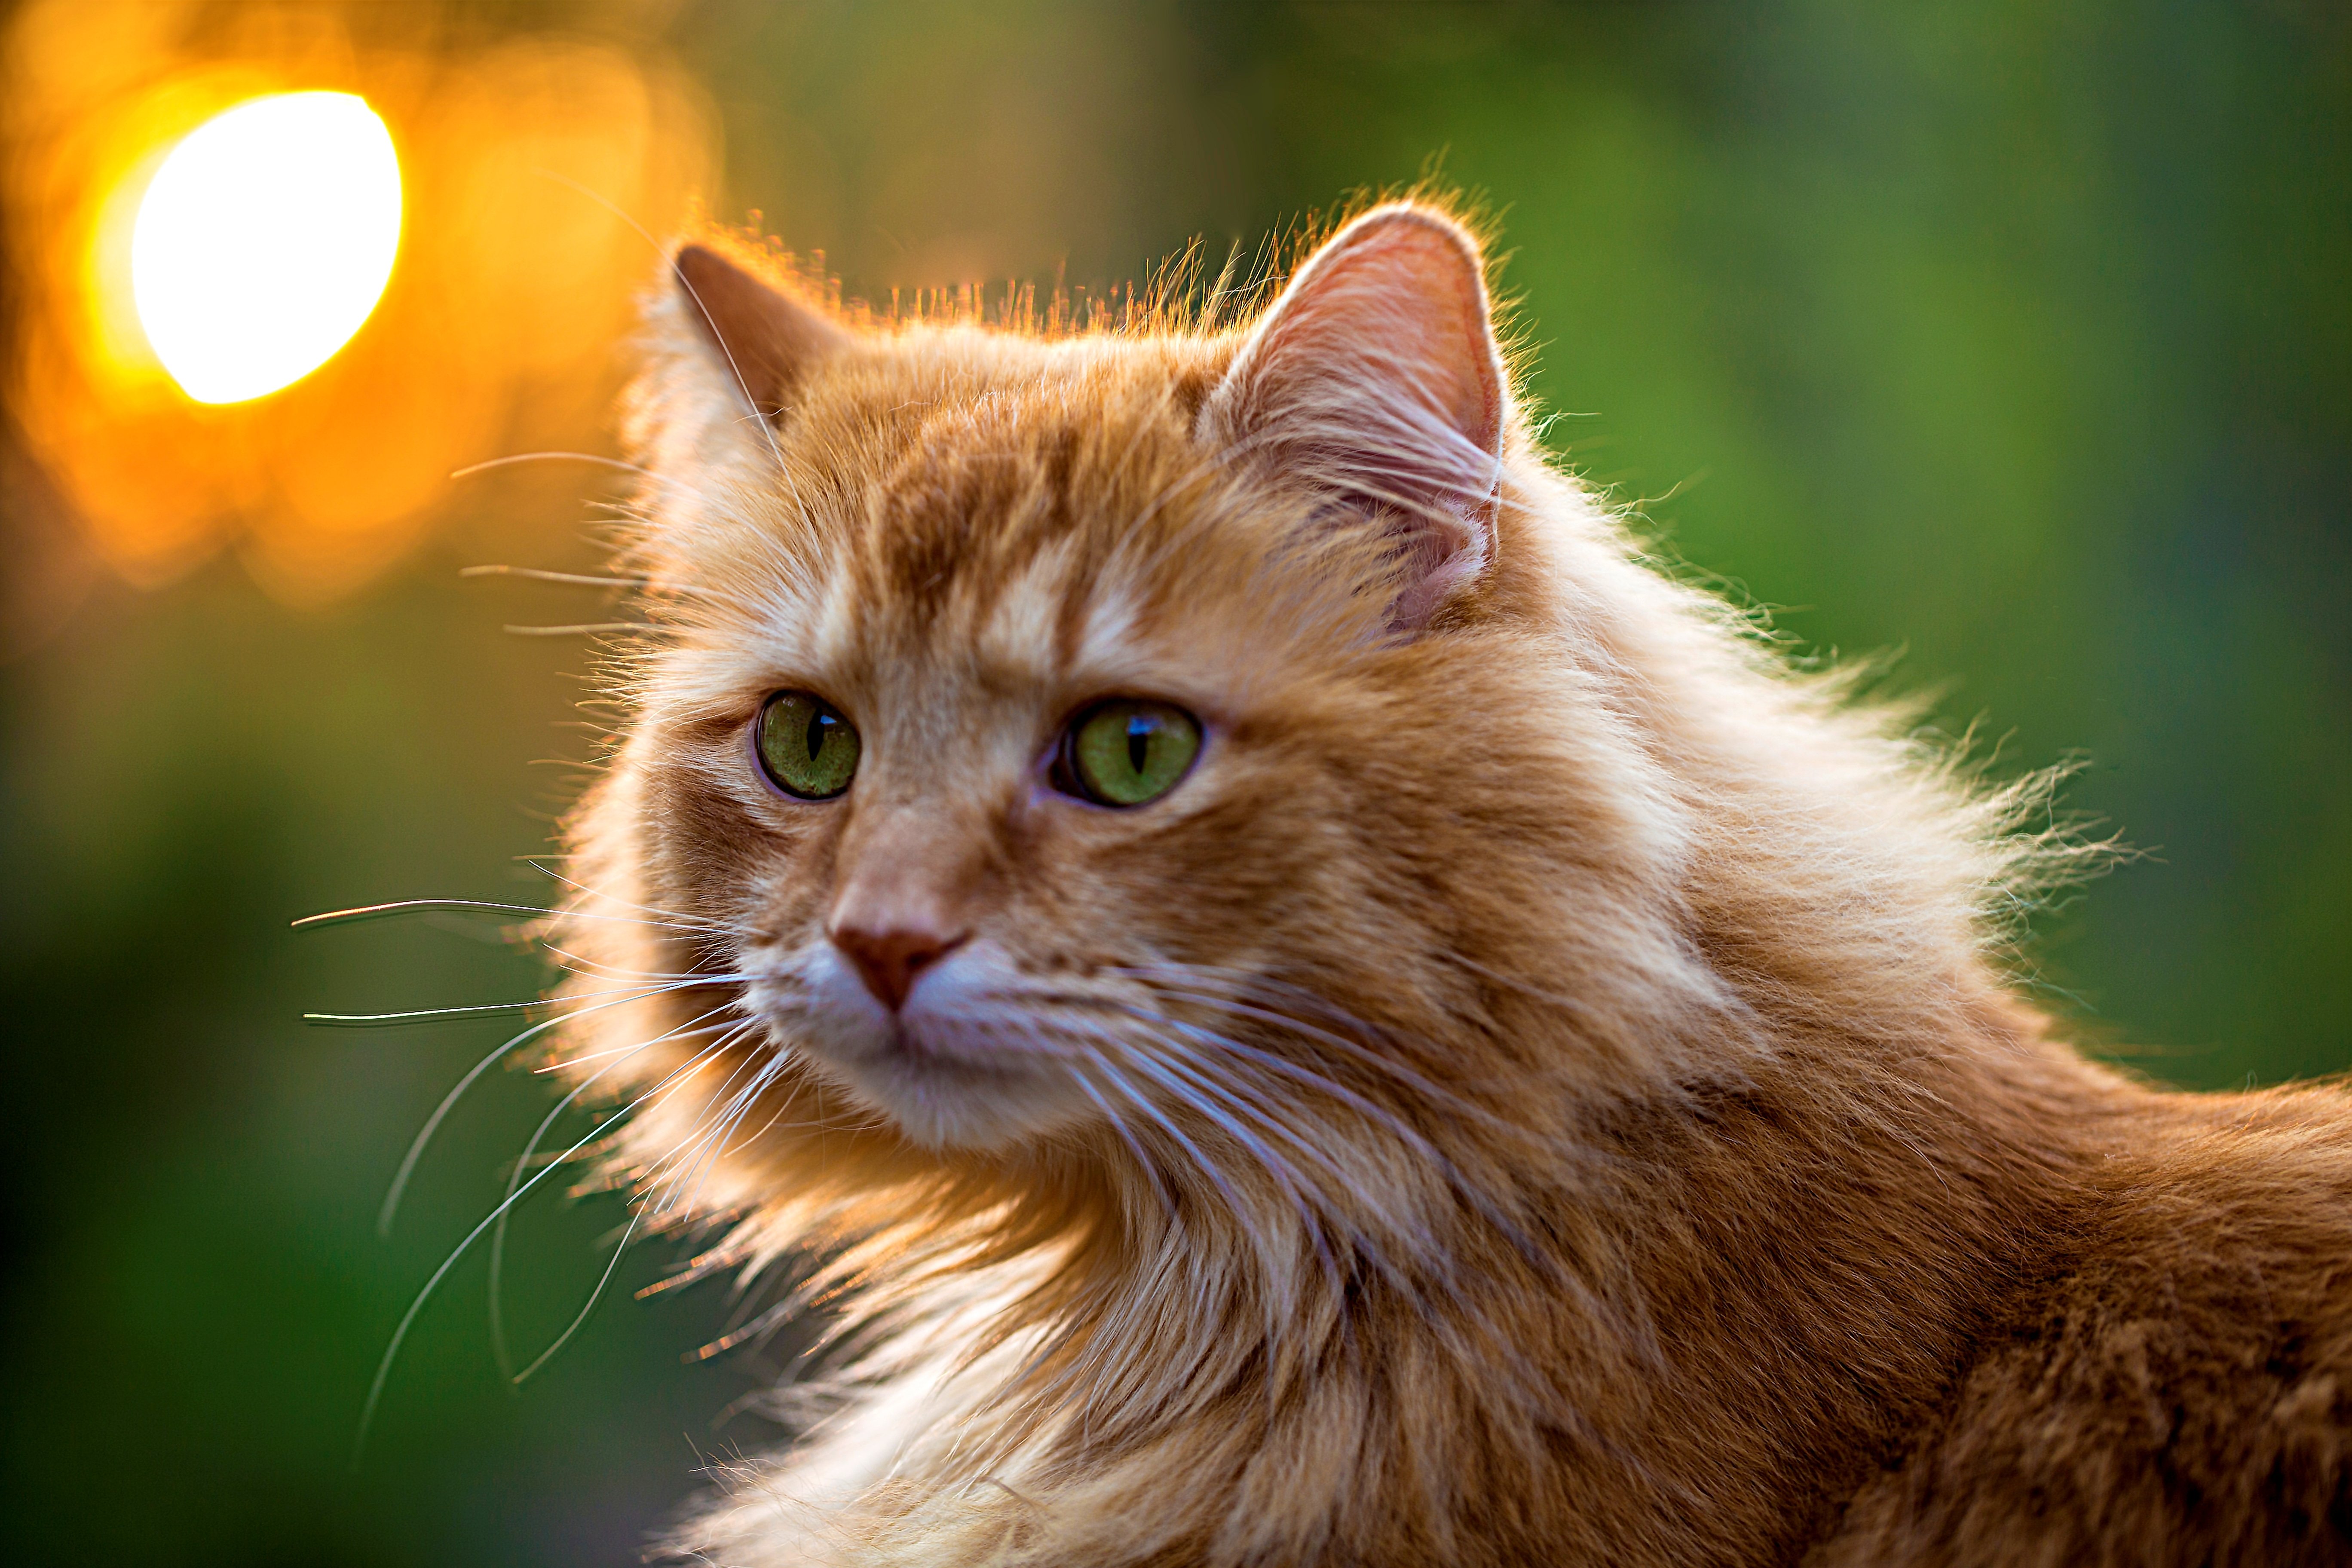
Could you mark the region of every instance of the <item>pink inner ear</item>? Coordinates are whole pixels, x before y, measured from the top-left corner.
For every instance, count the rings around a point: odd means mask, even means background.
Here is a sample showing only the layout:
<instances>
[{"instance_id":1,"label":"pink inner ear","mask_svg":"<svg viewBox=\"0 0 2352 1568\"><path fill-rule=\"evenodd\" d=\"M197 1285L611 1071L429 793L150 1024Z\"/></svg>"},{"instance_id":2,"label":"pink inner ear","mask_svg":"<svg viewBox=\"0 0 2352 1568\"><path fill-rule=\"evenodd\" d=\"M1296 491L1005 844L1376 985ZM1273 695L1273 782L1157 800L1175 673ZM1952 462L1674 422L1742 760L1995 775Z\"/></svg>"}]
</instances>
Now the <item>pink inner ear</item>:
<instances>
[{"instance_id":1,"label":"pink inner ear","mask_svg":"<svg viewBox=\"0 0 2352 1568\"><path fill-rule=\"evenodd\" d=\"M1456 234L1415 214L1370 223L1349 231L1317 257L1271 322L1261 353L1271 362L1260 374L1316 374L1318 359L1335 371L1349 367L1370 377L1359 389L1367 396L1401 396L1423 402L1470 443L1491 452L1498 442L1501 399L1483 284L1475 258Z\"/></svg>"},{"instance_id":2,"label":"pink inner ear","mask_svg":"<svg viewBox=\"0 0 2352 1568\"><path fill-rule=\"evenodd\" d=\"M1391 521L1401 534L1400 592L1392 620L1418 626L1454 585L1477 574L1491 553L1491 518L1505 411L1503 383L1475 244L1456 225L1422 208L1379 208L1343 229L1304 267L1244 349L1203 417L1236 447L1264 447L1289 472Z\"/></svg>"}]
</instances>

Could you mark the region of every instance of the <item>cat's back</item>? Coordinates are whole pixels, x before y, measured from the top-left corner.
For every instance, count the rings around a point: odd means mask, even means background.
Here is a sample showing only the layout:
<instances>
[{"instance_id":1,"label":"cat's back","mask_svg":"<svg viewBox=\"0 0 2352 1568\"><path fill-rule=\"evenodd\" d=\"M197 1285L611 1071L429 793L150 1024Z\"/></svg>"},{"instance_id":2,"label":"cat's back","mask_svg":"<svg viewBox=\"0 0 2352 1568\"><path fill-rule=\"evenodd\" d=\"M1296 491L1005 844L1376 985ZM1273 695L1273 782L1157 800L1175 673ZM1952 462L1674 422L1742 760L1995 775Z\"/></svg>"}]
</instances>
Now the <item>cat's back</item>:
<instances>
[{"instance_id":1,"label":"cat's back","mask_svg":"<svg viewBox=\"0 0 2352 1568\"><path fill-rule=\"evenodd\" d=\"M2352 1563L2352 1095L2324 1086L2233 1097L2152 1096L2098 1162L2052 1250L2042 1284L1963 1373L1942 1416L1853 1500L1841 1526L1807 1561L1814 1568L1870 1564L2120 1565Z\"/></svg>"}]
</instances>

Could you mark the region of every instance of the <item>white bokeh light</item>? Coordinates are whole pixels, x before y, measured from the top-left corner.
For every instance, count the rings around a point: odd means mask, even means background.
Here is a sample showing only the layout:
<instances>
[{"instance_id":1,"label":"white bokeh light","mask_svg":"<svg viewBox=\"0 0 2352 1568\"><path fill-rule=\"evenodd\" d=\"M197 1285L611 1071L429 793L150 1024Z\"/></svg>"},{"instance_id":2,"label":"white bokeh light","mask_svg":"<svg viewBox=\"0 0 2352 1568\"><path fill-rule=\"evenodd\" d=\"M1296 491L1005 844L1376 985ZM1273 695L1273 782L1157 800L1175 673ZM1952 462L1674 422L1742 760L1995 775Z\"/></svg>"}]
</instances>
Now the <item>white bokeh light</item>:
<instances>
[{"instance_id":1,"label":"white bokeh light","mask_svg":"<svg viewBox=\"0 0 2352 1568\"><path fill-rule=\"evenodd\" d=\"M314 90L252 100L222 112L189 134L164 158L142 201L132 233L130 276L138 320L163 368L190 397L205 405L241 402L276 391L318 368L348 342L372 312L391 275L402 225L402 189L397 154L383 121L360 97Z\"/></svg>"}]
</instances>

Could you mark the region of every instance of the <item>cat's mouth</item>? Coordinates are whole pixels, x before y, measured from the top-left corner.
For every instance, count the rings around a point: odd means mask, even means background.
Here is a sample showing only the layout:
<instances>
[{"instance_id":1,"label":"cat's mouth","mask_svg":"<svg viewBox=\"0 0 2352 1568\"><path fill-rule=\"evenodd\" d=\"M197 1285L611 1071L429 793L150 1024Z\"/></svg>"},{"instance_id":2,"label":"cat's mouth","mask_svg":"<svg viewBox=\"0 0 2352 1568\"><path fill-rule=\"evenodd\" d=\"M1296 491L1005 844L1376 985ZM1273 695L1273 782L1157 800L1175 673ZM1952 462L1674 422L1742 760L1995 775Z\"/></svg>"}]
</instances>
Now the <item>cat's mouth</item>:
<instances>
[{"instance_id":1,"label":"cat's mouth","mask_svg":"<svg viewBox=\"0 0 2352 1568\"><path fill-rule=\"evenodd\" d=\"M775 1025L780 1040L866 1106L888 1118L915 1142L940 1148L1000 1149L1053 1132L1084 1115L1089 1100L1072 1064L1071 1047L1039 1013L1009 962L983 940L968 945L926 972L898 1009L884 1007L826 944L819 944L790 967L789 983L753 983L747 999Z\"/></svg>"}]
</instances>

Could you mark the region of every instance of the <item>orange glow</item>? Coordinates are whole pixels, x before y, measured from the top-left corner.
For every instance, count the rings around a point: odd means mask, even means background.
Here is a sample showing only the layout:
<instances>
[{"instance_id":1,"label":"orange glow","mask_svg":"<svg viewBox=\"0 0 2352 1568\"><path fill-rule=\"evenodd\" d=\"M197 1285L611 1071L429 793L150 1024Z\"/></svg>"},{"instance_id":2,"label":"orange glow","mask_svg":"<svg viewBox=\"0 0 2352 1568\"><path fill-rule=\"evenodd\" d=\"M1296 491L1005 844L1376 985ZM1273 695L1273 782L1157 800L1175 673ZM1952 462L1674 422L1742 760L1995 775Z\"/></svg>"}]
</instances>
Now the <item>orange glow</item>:
<instances>
[{"instance_id":1,"label":"orange glow","mask_svg":"<svg viewBox=\"0 0 2352 1568\"><path fill-rule=\"evenodd\" d=\"M318 605L355 590L437 537L457 536L462 557L547 557L579 546L587 501L611 493L572 464L524 465L456 482L452 471L511 452L613 449L609 416L639 294L717 165L716 121L701 93L658 49L489 26L477 6L332 0L299 6L222 6L195 0L26 0L0 30L0 241L11 249L22 337L0 391L22 438L91 553L133 583L164 583L228 548L280 599ZM354 140L331 154L322 132L278 128L247 142L226 184L172 186L212 139L302 104L334 106ZM373 159L376 196L362 202L353 173ZM298 297L312 283L340 287L321 300Z\"/></svg>"},{"instance_id":2,"label":"orange glow","mask_svg":"<svg viewBox=\"0 0 2352 1568\"><path fill-rule=\"evenodd\" d=\"M167 154L142 197L131 241L131 282L139 321L156 356L181 388L200 404L229 404L266 395L312 372L341 348L372 313L391 275L402 217L400 171L390 133L365 101L351 94L313 90L250 100L205 122Z\"/></svg>"}]
</instances>

